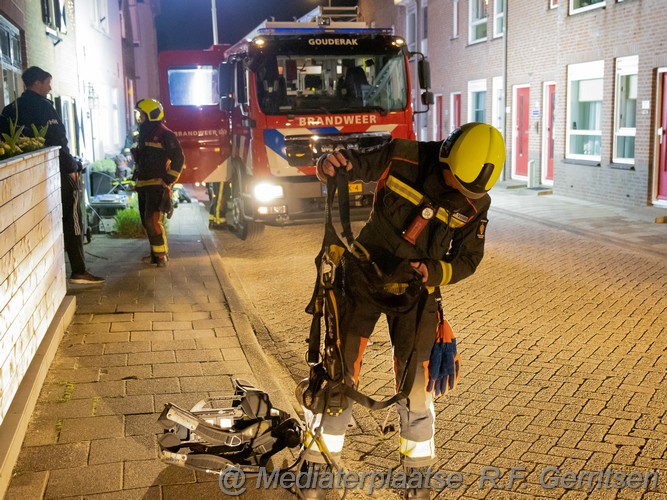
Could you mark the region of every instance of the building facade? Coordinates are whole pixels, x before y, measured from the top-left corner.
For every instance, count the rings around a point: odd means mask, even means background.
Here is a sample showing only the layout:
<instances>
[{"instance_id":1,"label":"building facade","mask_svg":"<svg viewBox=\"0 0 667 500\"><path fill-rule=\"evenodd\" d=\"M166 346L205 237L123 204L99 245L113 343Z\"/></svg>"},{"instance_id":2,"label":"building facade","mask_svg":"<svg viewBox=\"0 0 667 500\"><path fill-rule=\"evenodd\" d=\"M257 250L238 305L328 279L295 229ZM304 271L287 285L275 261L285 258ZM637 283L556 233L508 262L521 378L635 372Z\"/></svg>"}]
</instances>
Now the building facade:
<instances>
[{"instance_id":1,"label":"building facade","mask_svg":"<svg viewBox=\"0 0 667 500\"><path fill-rule=\"evenodd\" d=\"M504 178L524 182L529 186L550 186L556 194L630 207L651 205L667 206L667 74L667 45L660 33L667 15L667 3L663 0L427 0L360 0L367 19L387 20L386 8L402 9L406 20L398 32L409 38L411 31L427 35L420 48L430 59L435 102L426 121L427 132L420 134L421 138L440 139L459 124L471 121L482 121L495 125L506 139L507 157Z\"/></svg>"},{"instance_id":2,"label":"building facade","mask_svg":"<svg viewBox=\"0 0 667 500\"><path fill-rule=\"evenodd\" d=\"M3 76L0 82L0 105L4 106L15 99L24 89L20 76L24 69L35 64L53 74L51 97L66 126L70 147L73 153L92 161L115 155L123 149L128 132L134 124L133 107L140 89L142 94L158 96L157 49L154 19L160 10L159 0L142 1L136 0L41 0L0 0L0 63Z\"/></svg>"}]
</instances>

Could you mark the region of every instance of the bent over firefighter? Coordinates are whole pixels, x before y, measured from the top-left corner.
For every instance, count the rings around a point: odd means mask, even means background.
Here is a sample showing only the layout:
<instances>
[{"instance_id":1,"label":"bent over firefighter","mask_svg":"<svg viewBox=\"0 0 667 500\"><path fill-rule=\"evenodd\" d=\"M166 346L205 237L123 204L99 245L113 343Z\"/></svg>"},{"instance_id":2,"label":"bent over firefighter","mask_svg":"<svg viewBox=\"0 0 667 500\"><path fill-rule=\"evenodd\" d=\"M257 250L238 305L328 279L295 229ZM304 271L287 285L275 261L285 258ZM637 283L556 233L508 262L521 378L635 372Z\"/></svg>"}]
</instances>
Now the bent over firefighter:
<instances>
[{"instance_id":1,"label":"bent over firefighter","mask_svg":"<svg viewBox=\"0 0 667 500\"><path fill-rule=\"evenodd\" d=\"M455 387L459 376L460 361L453 332L444 316L439 287L459 282L474 273L483 257L488 213L491 200L487 193L498 179L505 160L504 140L496 128L482 123L469 123L455 130L443 142L424 142L396 139L383 146L360 151L344 150L322 156L317 163L318 178L327 184L327 189L346 186L348 181L378 181L371 216L355 239L348 233L348 244L325 244L318 260L330 265L331 273L320 273L309 312L323 316L327 329L321 363L316 364L309 349L310 377L300 397L310 426L306 434L303 469L334 468L343 448L344 435L352 414L352 400L373 408L376 402L357 391L364 350L377 322L382 314L386 315L393 352L396 394L391 401L397 405L400 421L400 459L408 474L434 465L435 457L433 396L446 393ZM405 498L429 498L428 484L420 483L420 488L406 487ZM301 498L324 498L327 492L315 487L298 491ZM336 183L331 181L342 174L346 180Z\"/></svg>"}]
</instances>

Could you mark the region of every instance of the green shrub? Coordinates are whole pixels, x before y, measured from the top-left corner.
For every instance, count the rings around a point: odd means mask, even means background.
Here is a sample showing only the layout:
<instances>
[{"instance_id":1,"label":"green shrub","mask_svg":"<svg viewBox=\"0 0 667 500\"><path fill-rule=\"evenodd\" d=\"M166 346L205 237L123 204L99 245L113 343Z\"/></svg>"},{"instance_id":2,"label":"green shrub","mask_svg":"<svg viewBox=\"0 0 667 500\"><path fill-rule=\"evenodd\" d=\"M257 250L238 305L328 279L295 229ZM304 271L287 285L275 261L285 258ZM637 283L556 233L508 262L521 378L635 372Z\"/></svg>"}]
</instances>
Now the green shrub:
<instances>
[{"instance_id":1,"label":"green shrub","mask_svg":"<svg viewBox=\"0 0 667 500\"><path fill-rule=\"evenodd\" d=\"M90 164L90 169L93 171L104 172L115 176L116 166L115 162L109 158L98 160Z\"/></svg>"},{"instance_id":2,"label":"green shrub","mask_svg":"<svg viewBox=\"0 0 667 500\"><path fill-rule=\"evenodd\" d=\"M117 212L115 216L115 229L112 235L119 238L142 238L146 237L146 233L142 224L135 197L130 206ZM169 229L168 221L165 216L163 219L164 230L168 235Z\"/></svg>"},{"instance_id":3,"label":"green shrub","mask_svg":"<svg viewBox=\"0 0 667 500\"><path fill-rule=\"evenodd\" d=\"M128 208L118 211L115 216L115 230L113 234L115 237L124 238L142 238L146 237L145 229L143 227L138 209L134 207L128 207Z\"/></svg>"}]
</instances>

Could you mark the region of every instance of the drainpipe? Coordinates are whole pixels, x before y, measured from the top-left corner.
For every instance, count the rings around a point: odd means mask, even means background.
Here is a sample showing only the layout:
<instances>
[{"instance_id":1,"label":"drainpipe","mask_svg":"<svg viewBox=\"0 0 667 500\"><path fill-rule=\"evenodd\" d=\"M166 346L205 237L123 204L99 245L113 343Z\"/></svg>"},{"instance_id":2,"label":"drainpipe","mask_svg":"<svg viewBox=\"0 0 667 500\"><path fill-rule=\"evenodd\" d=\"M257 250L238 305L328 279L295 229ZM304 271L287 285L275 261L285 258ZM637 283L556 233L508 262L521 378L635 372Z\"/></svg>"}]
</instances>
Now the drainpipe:
<instances>
[{"instance_id":1,"label":"drainpipe","mask_svg":"<svg viewBox=\"0 0 667 500\"><path fill-rule=\"evenodd\" d=\"M216 0L211 0L212 23L213 33L213 45L218 45L218 34L217 17Z\"/></svg>"},{"instance_id":2,"label":"drainpipe","mask_svg":"<svg viewBox=\"0 0 667 500\"><path fill-rule=\"evenodd\" d=\"M508 8L509 0L504 0L504 24L503 43L502 66L503 76L502 74L503 85L501 119L501 123L505 140L505 147L507 152L507 139L508 135L506 115L507 117L507 94L508 90L507 86L508 80L508 31L508 20L509 22ZM509 180L510 176L508 173L508 162L506 158L505 167L502 173L502 180L505 181ZM510 141L513 134L509 133ZM509 164L511 165L511 159Z\"/></svg>"}]
</instances>

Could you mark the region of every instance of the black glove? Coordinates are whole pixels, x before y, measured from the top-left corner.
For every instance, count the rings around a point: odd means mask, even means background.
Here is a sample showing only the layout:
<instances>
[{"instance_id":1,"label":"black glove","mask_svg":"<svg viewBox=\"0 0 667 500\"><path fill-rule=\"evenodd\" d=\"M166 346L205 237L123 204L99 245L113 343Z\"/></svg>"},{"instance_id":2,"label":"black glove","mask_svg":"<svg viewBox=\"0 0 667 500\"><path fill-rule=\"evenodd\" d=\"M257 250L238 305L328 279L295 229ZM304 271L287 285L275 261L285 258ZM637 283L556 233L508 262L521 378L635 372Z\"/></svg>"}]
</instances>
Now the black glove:
<instances>
[{"instance_id":1,"label":"black glove","mask_svg":"<svg viewBox=\"0 0 667 500\"><path fill-rule=\"evenodd\" d=\"M422 260L412 260L410 263L414 270L423 278L423 274L427 274L427 280L425 281L425 285L430 286L438 286L442 283L443 277L443 268L441 261L432 259L424 259ZM424 265L426 268L426 273L424 273L423 269Z\"/></svg>"},{"instance_id":2,"label":"black glove","mask_svg":"<svg viewBox=\"0 0 667 500\"><path fill-rule=\"evenodd\" d=\"M170 188L164 188L162 194L162 196L159 208L160 211L164 213L167 217L169 220L173 214L174 209L172 197L172 192Z\"/></svg>"}]
</instances>

